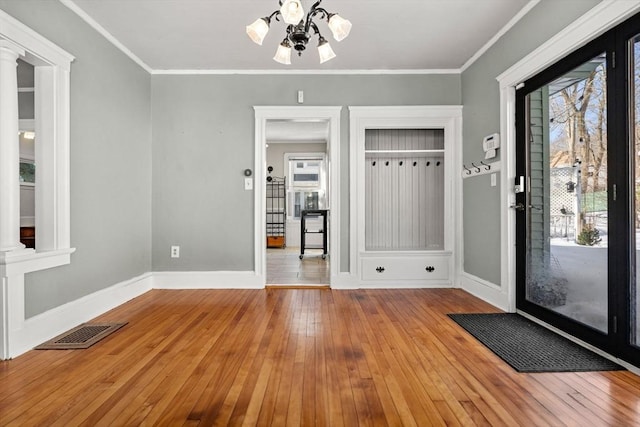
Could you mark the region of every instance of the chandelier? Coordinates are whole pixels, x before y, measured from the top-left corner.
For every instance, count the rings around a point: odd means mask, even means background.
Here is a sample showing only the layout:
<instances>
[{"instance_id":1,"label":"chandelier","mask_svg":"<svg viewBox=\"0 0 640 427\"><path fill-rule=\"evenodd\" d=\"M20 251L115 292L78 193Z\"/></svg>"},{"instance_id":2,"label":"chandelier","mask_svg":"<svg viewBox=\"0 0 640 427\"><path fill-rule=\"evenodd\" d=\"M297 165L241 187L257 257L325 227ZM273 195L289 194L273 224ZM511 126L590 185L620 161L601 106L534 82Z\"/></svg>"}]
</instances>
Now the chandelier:
<instances>
[{"instance_id":1,"label":"chandelier","mask_svg":"<svg viewBox=\"0 0 640 427\"><path fill-rule=\"evenodd\" d=\"M279 21L280 15L287 25L286 36L279 46L273 59L277 62L287 65L291 64L291 58L292 48L296 50L300 57L311 37L311 31L318 36L318 51L321 64L336 56L329 43L321 34L313 19L317 17L322 20L326 20L335 40L340 41L348 36L352 26L351 22L334 13L330 13L319 6L323 0L317 0L305 16L301 0L279 0L280 8L267 17L258 19L246 28L247 35L260 46L268 32L272 18Z\"/></svg>"}]
</instances>

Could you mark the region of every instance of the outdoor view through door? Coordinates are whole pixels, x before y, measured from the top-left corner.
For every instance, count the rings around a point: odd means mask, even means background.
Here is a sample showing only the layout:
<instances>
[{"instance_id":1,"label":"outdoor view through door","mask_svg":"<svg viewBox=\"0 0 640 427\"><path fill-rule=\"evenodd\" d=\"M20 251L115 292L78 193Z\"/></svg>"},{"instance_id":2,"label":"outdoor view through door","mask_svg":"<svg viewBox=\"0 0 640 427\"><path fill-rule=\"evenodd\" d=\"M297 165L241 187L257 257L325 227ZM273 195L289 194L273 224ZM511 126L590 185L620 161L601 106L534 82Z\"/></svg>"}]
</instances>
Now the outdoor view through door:
<instances>
[{"instance_id":1,"label":"outdoor view through door","mask_svg":"<svg viewBox=\"0 0 640 427\"><path fill-rule=\"evenodd\" d=\"M623 359L640 364L639 276L640 250L640 15L634 17L582 47L523 83L516 93L516 183L519 191L516 195L516 305L518 309Z\"/></svg>"},{"instance_id":2,"label":"outdoor view through door","mask_svg":"<svg viewBox=\"0 0 640 427\"><path fill-rule=\"evenodd\" d=\"M608 245L606 103L606 55L601 54L527 95L529 156L529 210L526 294L528 300L602 331L607 332L607 275Z\"/></svg>"}]
</instances>

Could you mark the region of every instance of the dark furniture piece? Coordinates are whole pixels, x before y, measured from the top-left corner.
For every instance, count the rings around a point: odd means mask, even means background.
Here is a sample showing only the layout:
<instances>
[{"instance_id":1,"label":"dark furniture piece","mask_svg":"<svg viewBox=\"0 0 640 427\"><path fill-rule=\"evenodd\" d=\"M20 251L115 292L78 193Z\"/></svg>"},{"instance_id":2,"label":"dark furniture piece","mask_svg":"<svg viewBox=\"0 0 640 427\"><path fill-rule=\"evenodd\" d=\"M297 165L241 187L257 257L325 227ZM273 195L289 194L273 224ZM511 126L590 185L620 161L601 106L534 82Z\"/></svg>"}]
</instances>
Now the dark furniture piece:
<instances>
[{"instance_id":1,"label":"dark furniture piece","mask_svg":"<svg viewBox=\"0 0 640 427\"><path fill-rule=\"evenodd\" d=\"M328 234L328 209L320 209L318 210L303 210L301 213L301 245L299 258L302 260L306 249L320 249L323 251L322 258L325 259L328 252L327 238ZM306 245L306 234L322 234L322 247L311 247ZM323 217L322 228L319 230L308 230L306 222L308 218L318 218Z\"/></svg>"}]
</instances>

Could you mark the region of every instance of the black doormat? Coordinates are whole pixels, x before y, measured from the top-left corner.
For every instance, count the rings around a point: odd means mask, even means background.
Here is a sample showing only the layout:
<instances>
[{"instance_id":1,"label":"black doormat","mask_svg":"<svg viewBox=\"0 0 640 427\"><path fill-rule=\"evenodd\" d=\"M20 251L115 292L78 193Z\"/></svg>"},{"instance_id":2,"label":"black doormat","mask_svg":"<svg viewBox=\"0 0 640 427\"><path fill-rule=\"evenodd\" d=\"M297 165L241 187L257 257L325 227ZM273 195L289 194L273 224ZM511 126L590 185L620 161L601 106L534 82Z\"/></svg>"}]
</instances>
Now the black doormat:
<instances>
[{"instance_id":1,"label":"black doormat","mask_svg":"<svg viewBox=\"0 0 640 427\"><path fill-rule=\"evenodd\" d=\"M85 323L50 340L36 347L35 350L57 350L80 349L86 349L119 329L127 324L127 322L119 323L109 322L111 323Z\"/></svg>"},{"instance_id":2,"label":"black doormat","mask_svg":"<svg viewBox=\"0 0 640 427\"><path fill-rule=\"evenodd\" d=\"M490 314L448 314L451 318L488 348L519 372L571 372L625 370L621 366L569 340L546 328L531 321L520 315L511 313L492 313Z\"/></svg>"}]
</instances>

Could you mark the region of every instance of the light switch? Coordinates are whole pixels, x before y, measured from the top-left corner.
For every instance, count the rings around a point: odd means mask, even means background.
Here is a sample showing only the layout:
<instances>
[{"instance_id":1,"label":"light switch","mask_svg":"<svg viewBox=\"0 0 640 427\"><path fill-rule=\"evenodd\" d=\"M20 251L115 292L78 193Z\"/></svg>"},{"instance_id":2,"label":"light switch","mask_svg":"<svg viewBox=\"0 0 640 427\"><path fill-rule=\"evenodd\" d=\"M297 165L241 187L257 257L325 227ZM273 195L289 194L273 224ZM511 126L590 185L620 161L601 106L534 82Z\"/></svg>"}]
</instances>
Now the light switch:
<instances>
[{"instance_id":1,"label":"light switch","mask_svg":"<svg viewBox=\"0 0 640 427\"><path fill-rule=\"evenodd\" d=\"M244 181L244 189L247 190L253 190L253 178L245 178Z\"/></svg>"},{"instance_id":2,"label":"light switch","mask_svg":"<svg viewBox=\"0 0 640 427\"><path fill-rule=\"evenodd\" d=\"M304 102L304 92L302 90L298 90L297 95L298 100L297 100L299 104L303 104Z\"/></svg>"}]
</instances>

